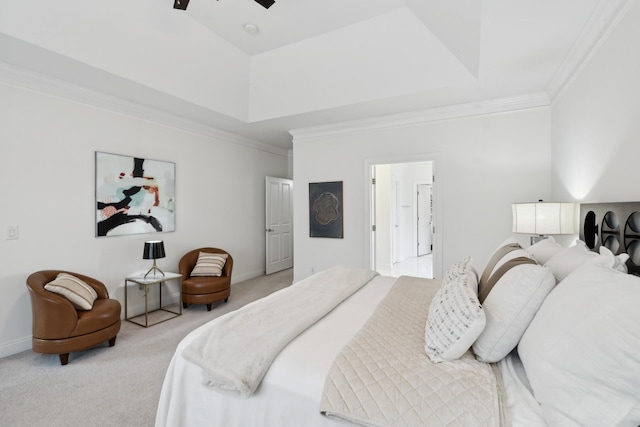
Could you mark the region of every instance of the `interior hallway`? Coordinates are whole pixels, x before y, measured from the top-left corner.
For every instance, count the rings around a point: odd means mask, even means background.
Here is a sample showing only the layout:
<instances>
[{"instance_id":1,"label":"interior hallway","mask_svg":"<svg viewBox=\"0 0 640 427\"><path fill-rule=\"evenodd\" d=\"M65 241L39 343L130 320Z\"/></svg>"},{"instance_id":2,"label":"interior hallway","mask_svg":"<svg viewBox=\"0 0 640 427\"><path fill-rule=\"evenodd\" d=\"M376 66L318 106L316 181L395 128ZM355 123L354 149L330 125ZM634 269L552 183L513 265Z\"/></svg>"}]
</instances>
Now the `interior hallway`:
<instances>
[{"instance_id":1,"label":"interior hallway","mask_svg":"<svg viewBox=\"0 0 640 427\"><path fill-rule=\"evenodd\" d=\"M379 269L377 270L381 275L397 277L404 275L428 278L433 278L433 253L418 257L408 257L405 261L394 264L390 270L384 269Z\"/></svg>"}]
</instances>

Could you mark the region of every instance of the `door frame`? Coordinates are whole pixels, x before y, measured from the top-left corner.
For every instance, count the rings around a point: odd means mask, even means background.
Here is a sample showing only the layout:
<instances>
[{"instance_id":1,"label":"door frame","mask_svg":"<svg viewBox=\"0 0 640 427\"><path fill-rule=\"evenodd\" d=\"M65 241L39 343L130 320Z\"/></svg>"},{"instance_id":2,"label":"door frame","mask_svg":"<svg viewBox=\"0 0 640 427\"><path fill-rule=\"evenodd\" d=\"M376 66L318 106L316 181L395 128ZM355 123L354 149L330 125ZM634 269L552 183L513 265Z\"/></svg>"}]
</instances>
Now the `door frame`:
<instances>
[{"instance_id":1,"label":"door frame","mask_svg":"<svg viewBox=\"0 0 640 427\"><path fill-rule=\"evenodd\" d=\"M442 179L438 171L438 153L423 153L410 156L390 156L377 158L365 159L364 193L365 197L364 203L365 209L364 235L366 239L364 243L365 250L364 259L364 265L368 265L370 269L376 270L375 259L372 255L375 250L375 236L372 230L374 224L374 198L372 182L373 176L373 166L387 164L395 164L431 162L433 177L432 183L433 201L433 220L435 224L432 236L433 253L433 271L434 277L441 277L443 271L442 262L443 258L442 247L441 195Z\"/></svg>"},{"instance_id":2,"label":"door frame","mask_svg":"<svg viewBox=\"0 0 640 427\"><path fill-rule=\"evenodd\" d=\"M418 190L421 185L429 186L431 195L433 198L433 186L432 182L422 181L414 181L412 185L413 185L413 197L416 208L413 210L412 217L412 221L415 227L416 232L415 233L414 248L416 256L420 257L419 245L420 237L420 232L418 224L419 214L419 199ZM428 253L423 255L426 255L433 252L433 248L430 248ZM433 246L433 241L430 237L431 246ZM431 218L431 222L433 225L434 221L433 218ZM429 230L428 233L432 235L432 230ZM433 216L433 213L430 214Z\"/></svg>"}]
</instances>

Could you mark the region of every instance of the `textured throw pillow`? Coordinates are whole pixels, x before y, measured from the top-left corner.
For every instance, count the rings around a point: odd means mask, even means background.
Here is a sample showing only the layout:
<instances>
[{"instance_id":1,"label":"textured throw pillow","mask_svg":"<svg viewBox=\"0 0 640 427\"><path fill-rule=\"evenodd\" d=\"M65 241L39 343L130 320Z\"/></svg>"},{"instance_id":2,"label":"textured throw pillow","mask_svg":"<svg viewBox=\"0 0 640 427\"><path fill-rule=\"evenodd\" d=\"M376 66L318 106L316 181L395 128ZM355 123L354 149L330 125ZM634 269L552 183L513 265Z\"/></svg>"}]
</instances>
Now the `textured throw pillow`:
<instances>
[{"instance_id":1,"label":"textured throw pillow","mask_svg":"<svg viewBox=\"0 0 640 427\"><path fill-rule=\"evenodd\" d=\"M432 362L441 362L445 360L454 360L459 358L468 350L485 327L485 317L484 312L477 298L475 291L476 282L474 274L466 274L456 277L448 282L443 282L442 286L434 297L430 306L425 329L425 351Z\"/></svg>"},{"instance_id":2,"label":"textured throw pillow","mask_svg":"<svg viewBox=\"0 0 640 427\"><path fill-rule=\"evenodd\" d=\"M518 350L535 398L540 404L543 415L550 426L640 426L640 324L640 311L637 306L640 299L640 278L589 262L577 269L556 286L546 299L521 339Z\"/></svg>"},{"instance_id":3,"label":"textured throw pillow","mask_svg":"<svg viewBox=\"0 0 640 427\"><path fill-rule=\"evenodd\" d=\"M541 240L530 247L526 248L526 251L531 254L538 263L542 265L548 261L555 254L563 249L561 245L557 243L553 237L549 236L548 238Z\"/></svg>"},{"instance_id":4,"label":"textured throw pillow","mask_svg":"<svg viewBox=\"0 0 640 427\"><path fill-rule=\"evenodd\" d=\"M473 345L474 352L479 360L490 363L496 362L507 356L517 345L534 316L546 297L556 284L556 280L549 269L538 265L526 263L517 265L505 272L496 282L482 303L486 318L486 324L484 329Z\"/></svg>"},{"instance_id":5,"label":"textured throw pillow","mask_svg":"<svg viewBox=\"0 0 640 427\"><path fill-rule=\"evenodd\" d=\"M59 273L55 279L44 286L46 290L53 292L62 296L69 300L77 309L84 310L91 310L94 302L98 297L97 293L90 285L78 278L68 273Z\"/></svg>"},{"instance_id":6,"label":"textured throw pillow","mask_svg":"<svg viewBox=\"0 0 640 427\"><path fill-rule=\"evenodd\" d=\"M447 282L461 275L470 273L476 276L476 282L477 280L477 274L475 269L473 265L473 259L470 255L461 260L451 265L448 269L443 276L443 281Z\"/></svg>"},{"instance_id":7,"label":"textured throw pillow","mask_svg":"<svg viewBox=\"0 0 640 427\"><path fill-rule=\"evenodd\" d=\"M228 254L200 252L196 264L191 273L191 276L222 276L222 270L228 257Z\"/></svg>"}]
</instances>

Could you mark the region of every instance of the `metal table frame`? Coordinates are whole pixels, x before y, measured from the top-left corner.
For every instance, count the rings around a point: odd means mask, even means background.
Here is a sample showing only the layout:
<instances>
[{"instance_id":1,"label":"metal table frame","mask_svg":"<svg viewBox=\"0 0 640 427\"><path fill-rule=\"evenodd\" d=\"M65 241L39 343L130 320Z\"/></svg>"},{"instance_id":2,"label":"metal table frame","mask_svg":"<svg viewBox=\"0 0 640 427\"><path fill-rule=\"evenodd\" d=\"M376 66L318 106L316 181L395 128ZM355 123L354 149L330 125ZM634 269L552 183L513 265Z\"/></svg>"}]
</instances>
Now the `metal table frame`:
<instances>
[{"instance_id":1,"label":"metal table frame","mask_svg":"<svg viewBox=\"0 0 640 427\"><path fill-rule=\"evenodd\" d=\"M125 320L144 327L148 327L177 317L182 314L182 291L181 287L182 281L182 276L177 273L166 272L164 276L149 276L145 279L142 274L128 277L125 278ZM144 323L136 320L141 314L129 317L128 310L128 289L130 284L135 284L140 286L144 286L145 302ZM178 311L172 311L162 306L162 284L172 280L177 280L179 287L179 294ZM149 312L149 303L148 299L149 293L149 287L152 285L159 285L159 307ZM149 324L149 314L157 311L164 311L175 315L165 319Z\"/></svg>"}]
</instances>

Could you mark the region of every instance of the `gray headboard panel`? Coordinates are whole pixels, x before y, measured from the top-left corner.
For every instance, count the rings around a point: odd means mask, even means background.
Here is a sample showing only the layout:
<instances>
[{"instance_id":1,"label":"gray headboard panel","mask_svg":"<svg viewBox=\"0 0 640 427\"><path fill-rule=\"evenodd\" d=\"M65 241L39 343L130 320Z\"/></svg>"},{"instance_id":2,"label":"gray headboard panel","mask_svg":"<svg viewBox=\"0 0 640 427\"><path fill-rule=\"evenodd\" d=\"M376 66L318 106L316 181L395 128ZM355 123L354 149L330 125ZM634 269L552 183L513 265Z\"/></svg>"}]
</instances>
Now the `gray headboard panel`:
<instances>
[{"instance_id":1,"label":"gray headboard panel","mask_svg":"<svg viewBox=\"0 0 640 427\"><path fill-rule=\"evenodd\" d=\"M616 203L586 203L580 205L580 239L584 241L591 250L598 251L600 246L605 246L615 254L627 253L630 257L627 266L631 274L640 275L640 202L620 202Z\"/></svg>"}]
</instances>

